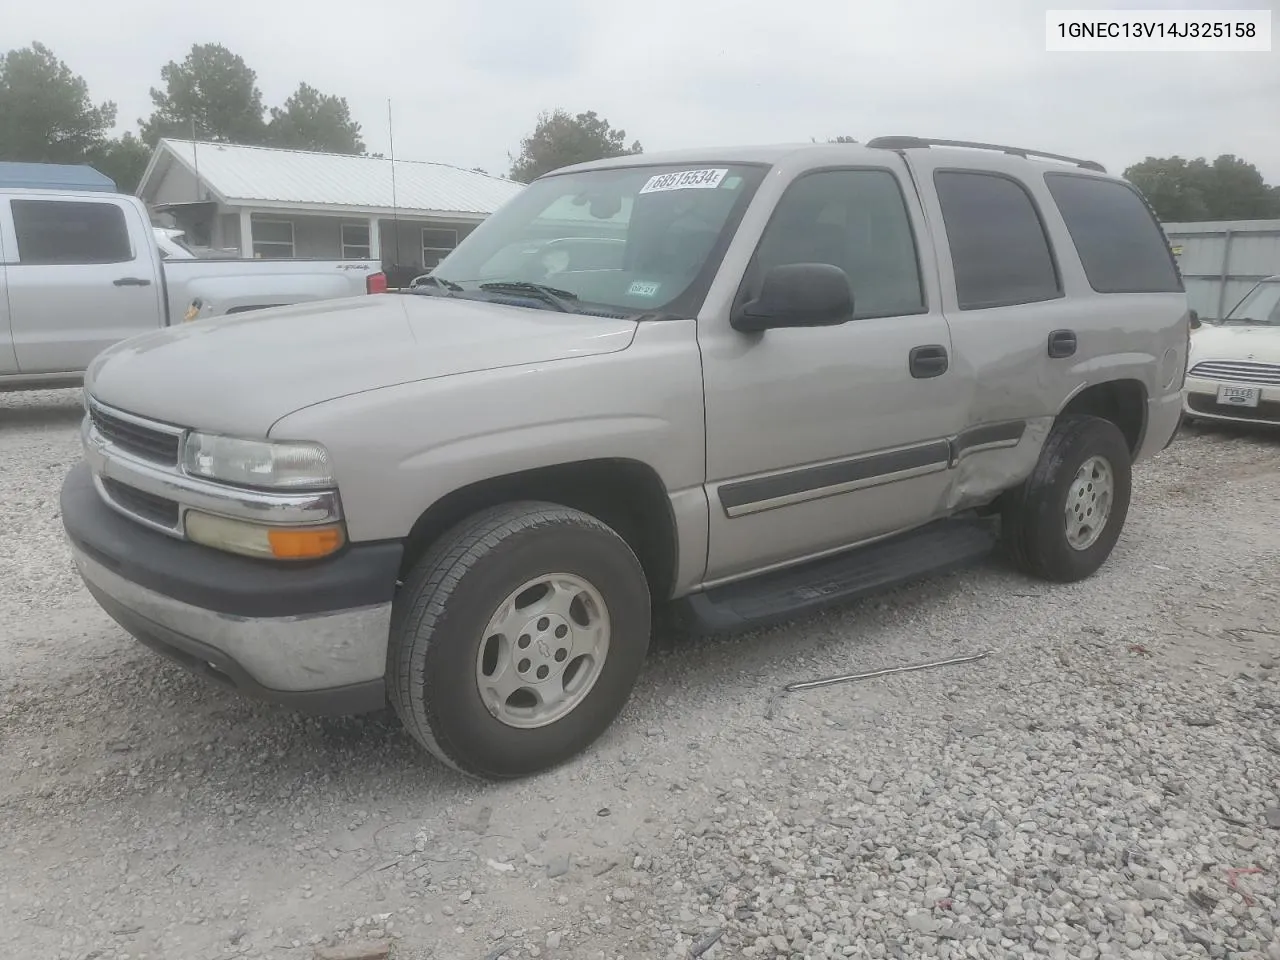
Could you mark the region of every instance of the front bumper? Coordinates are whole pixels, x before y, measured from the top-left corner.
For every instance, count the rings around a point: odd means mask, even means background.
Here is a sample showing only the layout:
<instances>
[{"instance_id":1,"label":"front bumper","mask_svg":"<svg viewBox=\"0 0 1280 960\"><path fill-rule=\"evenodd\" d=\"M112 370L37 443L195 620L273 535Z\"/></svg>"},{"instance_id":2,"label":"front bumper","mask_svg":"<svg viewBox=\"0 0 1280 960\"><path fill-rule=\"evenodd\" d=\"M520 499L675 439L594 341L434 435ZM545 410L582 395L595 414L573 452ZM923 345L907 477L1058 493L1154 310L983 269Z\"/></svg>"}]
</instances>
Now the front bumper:
<instances>
[{"instance_id":1,"label":"front bumper","mask_svg":"<svg viewBox=\"0 0 1280 960\"><path fill-rule=\"evenodd\" d=\"M1260 399L1257 407L1244 407L1217 403L1217 391L1220 384L1235 386L1259 386L1255 384L1221 381L1196 377L1188 377L1184 384L1182 408L1186 416L1203 419L1246 424L1259 424L1280 426L1280 386L1260 385Z\"/></svg>"},{"instance_id":2,"label":"front bumper","mask_svg":"<svg viewBox=\"0 0 1280 960\"><path fill-rule=\"evenodd\" d=\"M402 552L400 543L352 545L333 558L311 563L286 564L237 556L169 537L126 518L106 504L96 490L88 464L80 463L68 474L61 491L62 520L81 578L105 611L136 639L200 674L246 694L314 713L353 714L383 709L386 702L384 679L391 609Z\"/></svg>"}]
</instances>

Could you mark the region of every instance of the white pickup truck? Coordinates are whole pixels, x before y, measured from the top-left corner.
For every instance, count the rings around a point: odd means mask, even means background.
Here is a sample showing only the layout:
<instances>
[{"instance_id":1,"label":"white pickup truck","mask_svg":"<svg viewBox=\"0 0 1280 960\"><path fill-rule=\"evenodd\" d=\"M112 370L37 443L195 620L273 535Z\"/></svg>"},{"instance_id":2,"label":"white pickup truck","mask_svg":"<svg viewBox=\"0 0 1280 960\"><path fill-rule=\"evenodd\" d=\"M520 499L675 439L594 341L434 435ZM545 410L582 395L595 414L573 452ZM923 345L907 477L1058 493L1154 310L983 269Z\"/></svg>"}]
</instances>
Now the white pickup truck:
<instances>
[{"instance_id":1,"label":"white pickup truck","mask_svg":"<svg viewBox=\"0 0 1280 960\"><path fill-rule=\"evenodd\" d=\"M117 194L26 189L0 189L0 391L77 386L93 357L116 342L183 321L275 306L384 292L387 280L376 261L285 260L174 258L164 256L143 203L135 197Z\"/></svg>"}]
</instances>

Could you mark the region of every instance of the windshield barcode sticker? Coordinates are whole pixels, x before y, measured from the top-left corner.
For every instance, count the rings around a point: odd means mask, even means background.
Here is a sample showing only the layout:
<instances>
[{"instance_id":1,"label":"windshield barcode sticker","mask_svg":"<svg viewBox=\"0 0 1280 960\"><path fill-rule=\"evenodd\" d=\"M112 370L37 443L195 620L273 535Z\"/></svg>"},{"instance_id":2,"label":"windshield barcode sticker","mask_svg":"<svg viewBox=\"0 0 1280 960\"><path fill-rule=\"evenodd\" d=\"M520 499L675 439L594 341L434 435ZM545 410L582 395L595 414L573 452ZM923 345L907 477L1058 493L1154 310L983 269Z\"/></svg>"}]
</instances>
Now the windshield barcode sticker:
<instances>
[{"instance_id":1,"label":"windshield barcode sticker","mask_svg":"<svg viewBox=\"0 0 1280 960\"><path fill-rule=\"evenodd\" d=\"M628 296L652 298L657 295L660 288L660 283L652 281L643 281L637 280L632 283L628 290Z\"/></svg>"},{"instance_id":2,"label":"windshield barcode sticker","mask_svg":"<svg viewBox=\"0 0 1280 960\"><path fill-rule=\"evenodd\" d=\"M655 175L646 182L638 193L643 194L684 189L713 189L719 186L728 171L727 169L700 169Z\"/></svg>"}]
</instances>

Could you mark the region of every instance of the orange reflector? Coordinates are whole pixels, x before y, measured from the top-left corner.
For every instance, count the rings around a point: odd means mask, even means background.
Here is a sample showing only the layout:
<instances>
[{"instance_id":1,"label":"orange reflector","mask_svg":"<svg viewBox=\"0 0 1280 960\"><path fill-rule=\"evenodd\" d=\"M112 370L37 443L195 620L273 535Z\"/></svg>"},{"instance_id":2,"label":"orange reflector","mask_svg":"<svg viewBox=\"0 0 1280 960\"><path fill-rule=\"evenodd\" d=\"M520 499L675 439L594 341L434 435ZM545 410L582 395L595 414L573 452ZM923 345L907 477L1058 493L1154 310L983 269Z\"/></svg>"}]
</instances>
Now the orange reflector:
<instances>
[{"instance_id":1,"label":"orange reflector","mask_svg":"<svg viewBox=\"0 0 1280 960\"><path fill-rule=\"evenodd\" d=\"M316 528L269 528L268 539L273 557L284 559L300 559L317 558L329 555L339 549L344 543L342 527L318 527Z\"/></svg>"}]
</instances>

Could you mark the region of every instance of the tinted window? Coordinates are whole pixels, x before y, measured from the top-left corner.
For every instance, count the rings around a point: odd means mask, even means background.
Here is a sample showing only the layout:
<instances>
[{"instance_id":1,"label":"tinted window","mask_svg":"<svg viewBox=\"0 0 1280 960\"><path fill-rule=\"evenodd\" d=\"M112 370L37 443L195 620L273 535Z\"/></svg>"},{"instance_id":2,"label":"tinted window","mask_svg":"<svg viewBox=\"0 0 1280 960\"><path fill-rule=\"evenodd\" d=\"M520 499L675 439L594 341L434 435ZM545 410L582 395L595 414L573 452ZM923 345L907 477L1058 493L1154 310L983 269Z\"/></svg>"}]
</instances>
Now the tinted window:
<instances>
[{"instance_id":1,"label":"tinted window","mask_svg":"<svg viewBox=\"0 0 1280 960\"><path fill-rule=\"evenodd\" d=\"M905 203L897 178L891 172L876 170L841 170L808 174L791 185L780 201L761 241L752 280L756 288L767 269L780 264L815 262L838 266L847 273L852 290L856 317L889 316L923 312L924 304L915 244Z\"/></svg>"},{"instance_id":2,"label":"tinted window","mask_svg":"<svg viewBox=\"0 0 1280 960\"><path fill-rule=\"evenodd\" d=\"M1177 292L1183 289L1163 232L1138 193L1127 185L1119 182L1065 174L1048 174L1046 182L1067 226L1092 288L1101 293Z\"/></svg>"},{"instance_id":3,"label":"tinted window","mask_svg":"<svg viewBox=\"0 0 1280 960\"><path fill-rule=\"evenodd\" d=\"M122 208L110 203L33 200L11 200L11 206L17 238L18 257L22 264L98 264L127 262L134 259Z\"/></svg>"},{"instance_id":4,"label":"tinted window","mask_svg":"<svg viewBox=\"0 0 1280 960\"><path fill-rule=\"evenodd\" d=\"M1014 180L993 174L970 172L937 172L935 180L954 268L959 306L963 309L1003 306L1051 299L1061 295L1060 285L1043 225L1027 190Z\"/></svg>"}]
</instances>

